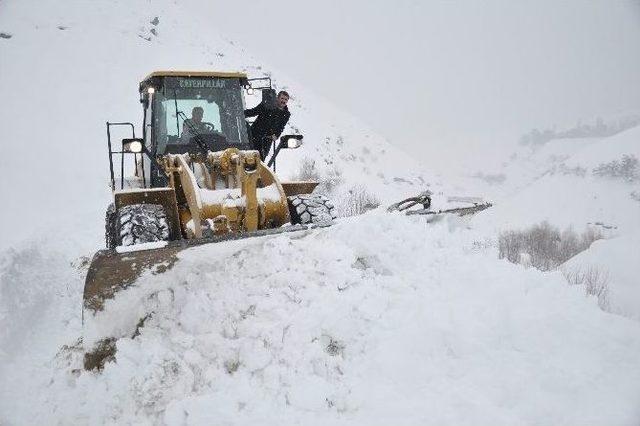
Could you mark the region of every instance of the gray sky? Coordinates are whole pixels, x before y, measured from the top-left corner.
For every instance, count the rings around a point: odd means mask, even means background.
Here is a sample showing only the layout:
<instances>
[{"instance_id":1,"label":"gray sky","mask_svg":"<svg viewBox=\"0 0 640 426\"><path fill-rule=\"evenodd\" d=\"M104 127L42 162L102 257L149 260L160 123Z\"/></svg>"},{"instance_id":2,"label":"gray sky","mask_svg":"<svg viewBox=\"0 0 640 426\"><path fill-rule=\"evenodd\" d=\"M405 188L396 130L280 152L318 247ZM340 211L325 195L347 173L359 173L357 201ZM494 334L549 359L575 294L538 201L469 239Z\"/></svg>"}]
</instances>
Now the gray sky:
<instances>
[{"instance_id":1,"label":"gray sky","mask_svg":"<svg viewBox=\"0 0 640 426\"><path fill-rule=\"evenodd\" d=\"M450 159L462 148L474 155L503 148L506 143L513 144L521 134L533 128L572 125L579 119L590 120L595 117L640 110L640 1L464 1L320 1L278 0L249 2L238 14L238 3L217 1L198 8L210 16L222 33L245 46L248 50L359 117L399 147L418 150L424 157ZM236 15L238 19L219 19Z\"/></svg>"}]
</instances>

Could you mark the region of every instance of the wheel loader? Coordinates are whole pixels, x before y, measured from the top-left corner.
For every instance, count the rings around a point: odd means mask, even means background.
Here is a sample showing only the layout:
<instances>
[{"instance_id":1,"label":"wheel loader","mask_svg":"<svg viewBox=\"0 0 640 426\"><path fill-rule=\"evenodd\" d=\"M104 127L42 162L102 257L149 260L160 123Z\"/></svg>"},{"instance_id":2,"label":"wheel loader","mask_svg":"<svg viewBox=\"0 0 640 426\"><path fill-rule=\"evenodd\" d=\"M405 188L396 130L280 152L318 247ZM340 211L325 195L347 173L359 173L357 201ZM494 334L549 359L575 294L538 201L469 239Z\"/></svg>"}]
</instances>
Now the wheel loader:
<instances>
[{"instance_id":1,"label":"wheel loader","mask_svg":"<svg viewBox=\"0 0 640 426\"><path fill-rule=\"evenodd\" d=\"M110 179L113 201L107 208L105 223L106 248L95 254L89 267L84 288L83 312L85 359L85 369L101 368L114 355L116 336L109 330L114 317L101 315L106 301L133 284L143 272L158 273L172 267L182 250L202 244L289 232L330 225L335 216L334 206L326 197L312 193L319 182L283 182L275 174L277 157L283 149L294 149L302 145L303 135L288 134L273 142L265 161L252 146L249 123L244 119L245 95L259 90L266 107L275 108L275 95L270 78L248 78L244 73L159 71L149 74L139 85L140 102L142 106L142 134L138 138L132 122L106 122ZM428 191L390 206L388 210L433 217L446 213L469 214L488 208L490 204L471 199L472 206L435 211L431 209L431 195ZM134 337L145 320L144 316L128 327ZM116 140L113 133L124 130L131 133Z\"/></svg>"},{"instance_id":2,"label":"wheel loader","mask_svg":"<svg viewBox=\"0 0 640 426\"><path fill-rule=\"evenodd\" d=\"M139 85L140 102L143 108L141 136L137 138L134 125L129 122L107 122L107 138L113 203L108 207L106 215L106 249L96 253L89 268L84 289L84 310L96 311L101 309L105 300L129 285L146 269L158 264L170 267L179 251L198 244L299 230L312 226L324 226L335 218L334 207L327 198L312 193L318 182L282 182L275 173L277 155L284 149L294 149L302 145L302 135L285 135L273 144L270 156L263 161L251 143L249 123L244 120L245 94L260 90L264 104L275 109L275 94L270 78L249 79L244 73L159 71L149 74ZM114 129L124 129L132 133L116 142L112 136ZM198 108L201 120L197 123L187 116Z\"/></svg>"}]
</instances>

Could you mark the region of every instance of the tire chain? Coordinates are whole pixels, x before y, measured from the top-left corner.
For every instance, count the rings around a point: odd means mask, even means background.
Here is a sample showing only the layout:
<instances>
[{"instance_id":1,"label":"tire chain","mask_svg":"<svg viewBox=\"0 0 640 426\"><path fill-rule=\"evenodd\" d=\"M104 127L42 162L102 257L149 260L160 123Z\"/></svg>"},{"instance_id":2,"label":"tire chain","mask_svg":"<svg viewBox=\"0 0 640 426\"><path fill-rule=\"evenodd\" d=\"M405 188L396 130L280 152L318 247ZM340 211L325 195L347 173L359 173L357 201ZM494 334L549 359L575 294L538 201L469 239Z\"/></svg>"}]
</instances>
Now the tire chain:
<instances>
[{"instance_id":1,"label":"tire chain","mask_svg":"<svg viewBox=\"0 0 640 426\"><path fill-rule=\"evenodd\" d=\"M126 246L143 243L168 240L169 236L169 228L167 219L163 207L159 205L147 204L135 204L123 207L118 212L118 216L117 225L119 232L120 245Z\"/></svg>"},{"instance_id":2,"label":"tire chain","mask_svg":"<svg viewBox=\"0 0 640 426\"><path fill-rule=\"evenodd\" d=\"M297 195L288 197L293 223L299 223L303 224L324 222L332 220L336 218L335 207L327 197L317 194L306 194L302 195Z\"/></svg>"}]
</instances>

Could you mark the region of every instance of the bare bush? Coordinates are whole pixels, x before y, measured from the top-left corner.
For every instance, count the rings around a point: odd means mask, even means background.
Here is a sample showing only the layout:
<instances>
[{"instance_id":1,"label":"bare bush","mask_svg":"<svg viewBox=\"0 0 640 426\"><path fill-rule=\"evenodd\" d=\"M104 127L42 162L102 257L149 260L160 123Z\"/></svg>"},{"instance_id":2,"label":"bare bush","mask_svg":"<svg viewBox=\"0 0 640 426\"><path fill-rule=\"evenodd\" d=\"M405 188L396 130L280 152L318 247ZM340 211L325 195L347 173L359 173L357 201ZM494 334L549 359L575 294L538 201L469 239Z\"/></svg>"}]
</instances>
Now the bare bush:
<instances>
[{"instance_id":1,"label":"bare bush","mask_svg":"<svg viewBox=\"0 0 640 426\"><path fill-rule=\"evenodd\" d=\"M304 157L301 162L297 173L291 178L294 180L319 182L318 189L314 192L329 196L335 189L343 183L344 179L340 170L334 167L326 172L326 174L322 175L316 166L315 160L308 157Z\"/></svg>"},{"instance_id":2,"label":"bare bush","mask_svg":"<svg viewBox=\"0 0 640 426\"><path fill-rule=\"evenodd\" d=\"M619 162L617 159L607 163L602 163L593 169L593 174L597 176L610 178L623 179L629 182L640 180L640 172L639 161L635 156L624 154Z\"/></svg>"},{"instance_id":3,"label":"bare bush","mask_svg":"<svg viewBox=\"0 0 640 426\"><path fill-rule=\"evenodd\" d=\"M320 181L320 174L316 167L315 160L305 156L302 160L297 173L294 177L295 180L304 181Z\"/></svg>"},{"instance_id":4,"label":"bare bush","mask_svg":"<svg viewBox=\"0 0 640 426\"><path fill-rule=\"evenodd\" d=\"M585 295L594 296L597 298L599 307L603 310L608 311L610 310L609 296L609 290L608 286L609 280L609 274L607 272L595 267L591 266L584 270L582 268L572 269L564 269L562 272L565 278L570 285L584 285Z\"/></svg>"},{"instance_id":5,"label":"bare bush","mask_svg":"<svg viewBox=\"0 0 640 426\"><path fill-rule=\"evenodd\" d=\"M545 221L523 231L507 231L500 234L498 242L499 250L499 258L504 258L513 263L522 263L526 260L527 265L545 271L553 270L572 257L588 248L593 241L603 238L602 234L594 228L588 228L581 234L576 233L571 227L562 232Z\"/></svg>"},{"instance_id":6,"label":"bare bush","mask_svg":"<svg viewBox=\"0 0 640 426\"><path fill-rule=\"evenodd\" d=\"M380 201L374 195L367 192L364 186L357 186L350 189L340 201L337 206L339 216L344 217L353 216L365 213L366 211L374 209L380 205Z\"/></svg>"},{"instance_id":7,"label":"bare bush","mask_svg":"<svg viewBox=\"0 0 640 426\"><path fill-rule=\"evenodd\" d=\"M582 234L576 233L571 227L561 231L545 221L524 231L507 231L500 234L499 239L499 257L507 259L511 262L531 266L544 271L554 270L574 256L590 247L593 242L603 238L601 231L589 226ZM609 274L595 267L590 267L585 270L578 268L562 268L562 274L570 285L582 285L586 294L597 298L599 307L608 312L610 308L608 283L609 279Z\"/></svg>"},{"instance_id":8,"label":"bare bush","mask_svg":"<svg viewBox=\"0 0 640 426\"><path fill-rule=\"evenodd\" d=\"M331 194L335 188L339 186L343 183L344 179L340 170L334 167L327 172L325 176L320 179L320 184L317 192L327 195Z\"/></svg>"}]
</instances>

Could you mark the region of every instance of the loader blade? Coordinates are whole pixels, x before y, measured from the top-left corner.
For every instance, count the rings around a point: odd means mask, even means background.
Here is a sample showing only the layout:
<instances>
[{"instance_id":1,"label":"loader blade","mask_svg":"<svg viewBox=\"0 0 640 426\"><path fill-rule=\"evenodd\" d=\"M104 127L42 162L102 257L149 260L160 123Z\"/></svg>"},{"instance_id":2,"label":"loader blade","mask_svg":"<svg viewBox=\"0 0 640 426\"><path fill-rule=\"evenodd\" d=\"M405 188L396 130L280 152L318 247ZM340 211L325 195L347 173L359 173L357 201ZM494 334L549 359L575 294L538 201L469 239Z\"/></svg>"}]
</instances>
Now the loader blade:
<instances>
[{"instance_id":1,"label":"loader blade","mask_svg":"<svg viewBox=\"0 0 640 426\"><path fill-rule=\"evenodd\" d=\"M95 312L102 310L106 300L113 298L116 293L132 285L143 272L149 271L153 274L162 273L171 268L178 259L178 253L186 249L206 244L293 232L330 226L331 222L311 225L296 225L272 229L261 230L250 233L236 233L191 240L181 240L169 242L162 248L146 249L121 253L114 249L101 250L95 254L89 267L85 282L83 301L83 319L85 310Z\"/></svg>"},{"instance_id":2,"label":"loader blade","mask_svg":"<svg viewBox=\"0 0 640 426\"><path fill-rule=\"evenodd\" d=\"M101 310L106 299L112 298L116 293L132 284L146 270L156 267L153 273L161 273L171 268L177 259L176 253L190 246L181 242L171 243L162 248L120 253L113 249L101 250L94 255L86 277L83 298L84 308L95 312Z\"/></svg>"}]
</instances>

